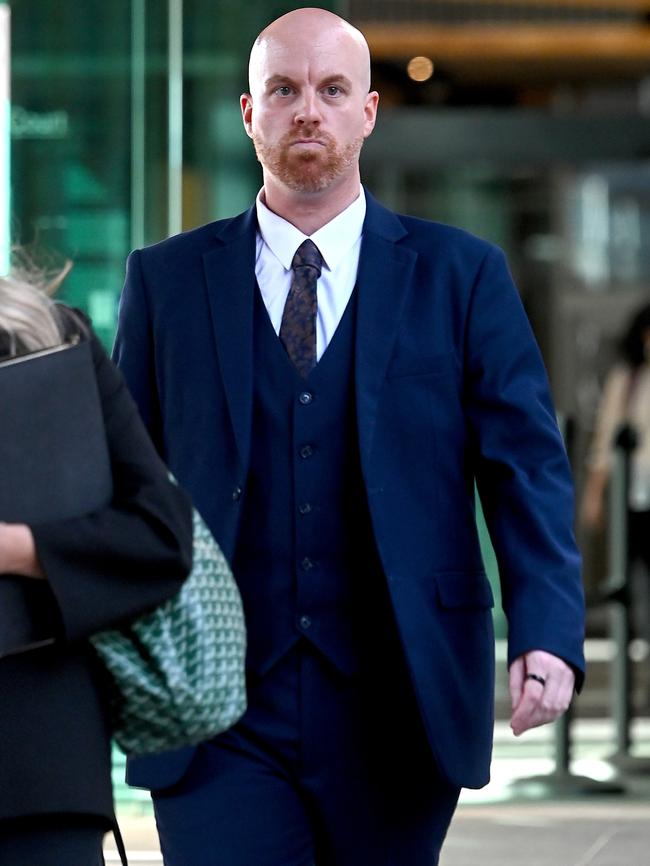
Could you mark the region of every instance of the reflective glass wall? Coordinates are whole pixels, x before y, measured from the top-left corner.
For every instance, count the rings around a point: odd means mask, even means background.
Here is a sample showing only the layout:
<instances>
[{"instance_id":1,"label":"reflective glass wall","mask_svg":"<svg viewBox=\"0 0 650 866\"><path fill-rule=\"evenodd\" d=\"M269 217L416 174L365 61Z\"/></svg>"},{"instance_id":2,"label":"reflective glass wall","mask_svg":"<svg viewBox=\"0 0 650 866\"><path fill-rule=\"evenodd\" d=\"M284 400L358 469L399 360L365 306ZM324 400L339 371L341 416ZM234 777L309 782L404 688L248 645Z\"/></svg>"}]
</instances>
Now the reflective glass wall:
<instances>
[{"instance_id":1,"label":"reflective glass wall","mask_svg":"<svg viewBox=\"0 0 650 866\"><path fill-rule=\"evenodd\" d=\"M131 248L156 241L173 232L240 211L250 203L260 184L259 170L241 123L237 99L246 86L247 56L254 37L270 19L302 4L224 0L87 0L12 0L12 231L14 241L33 246L38 261L54 265L68 257L76 263L62 290L63 298L86 309L106 344L111 342L126 256Z\"/></svg>"},{"instance_id":2,"label":"reflective glass wall","mask_svg":"<svg viewBox=\"0 0 650 866\"><path fill-rule=\"evenodd\" d=\"M14 240L39 247L38 259L70 256L76 264L64 288L67 299L90 310L102 336L108 337L113 326L115 289L123 272L123 259L130 240L130 126L131 77L130 2L72 4L19 1L11 4L12 18L12 200Z\"/></svg>"}]
</instances>

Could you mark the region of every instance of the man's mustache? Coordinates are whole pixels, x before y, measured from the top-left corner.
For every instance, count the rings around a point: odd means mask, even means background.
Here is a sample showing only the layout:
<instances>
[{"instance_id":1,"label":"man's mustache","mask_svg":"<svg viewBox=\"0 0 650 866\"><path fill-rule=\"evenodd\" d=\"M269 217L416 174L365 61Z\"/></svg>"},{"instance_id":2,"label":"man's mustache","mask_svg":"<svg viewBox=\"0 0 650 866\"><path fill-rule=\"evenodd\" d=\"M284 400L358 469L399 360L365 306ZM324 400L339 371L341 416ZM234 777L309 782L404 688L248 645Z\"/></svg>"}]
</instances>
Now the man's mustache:
<instances>
[{"instance_id":1,"label":"man's mustache","mask_svg":"<svg viewBox=\"0 0 650 866\"><path fill-rule=\"evenodd\" d=\"M297 131L292 131L286 134L283 141L287 144L295 143L302 140L309 139L324 145L330 145L334 142L330 135L315 127L306 127L306 126Z\"/></svg>"}]
</instances>

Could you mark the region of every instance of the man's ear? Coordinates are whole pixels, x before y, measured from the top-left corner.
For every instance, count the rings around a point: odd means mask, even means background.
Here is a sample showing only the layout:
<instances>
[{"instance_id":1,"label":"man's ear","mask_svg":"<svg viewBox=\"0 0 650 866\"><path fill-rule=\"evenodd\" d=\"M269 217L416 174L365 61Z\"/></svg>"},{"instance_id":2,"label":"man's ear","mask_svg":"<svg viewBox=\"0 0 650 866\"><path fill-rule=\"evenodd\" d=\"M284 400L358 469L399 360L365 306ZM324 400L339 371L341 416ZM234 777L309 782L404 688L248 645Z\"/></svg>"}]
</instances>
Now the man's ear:
<instances>
[{"instance_id":1,"label":"man's ear","mask_svg":"<svg viewBox=\"0 0 650 866\"><path fill-rule=\"evenodd\" d=\"M252 115L253 105L252 96L248 93L243 93L240 98L240 103L244 127L248 136L252 138Z\"/></svg>"},{"instance_id":2,"label":"man's ear","mask_svg":"<svg viewBox=\"0 0 650 866\"><path fill-rule=\"evenodd\" d=\"M372 132L374 128L376 120L379 98L379 94L375 91L370 91L365 100L364 109L365 120L364 127L364 138L367 138Z\"/></svg>"}]
</instances>

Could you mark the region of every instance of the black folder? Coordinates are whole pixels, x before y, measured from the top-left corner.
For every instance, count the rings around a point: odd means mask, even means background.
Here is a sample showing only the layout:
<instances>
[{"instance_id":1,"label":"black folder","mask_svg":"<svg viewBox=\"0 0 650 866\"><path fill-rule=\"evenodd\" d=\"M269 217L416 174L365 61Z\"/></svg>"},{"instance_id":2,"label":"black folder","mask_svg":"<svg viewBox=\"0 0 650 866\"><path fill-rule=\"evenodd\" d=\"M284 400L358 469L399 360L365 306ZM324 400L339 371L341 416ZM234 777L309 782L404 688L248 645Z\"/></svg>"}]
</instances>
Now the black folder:
<instances>
[{"instance_id":1,"label":"black folder","mask_svg":"<svg viewBox=\"0 0 650 866\"><path fill-rule=\"evenodd\" d=\"M99 509L110 501L113 492L110 460L90 344L87 339L73 345L66 345L0 361L0 521L36 524L81 516ZM0 574L0 657L54 642L61 627L55 600L47 581Z\"/></svg>"}]
</instances>

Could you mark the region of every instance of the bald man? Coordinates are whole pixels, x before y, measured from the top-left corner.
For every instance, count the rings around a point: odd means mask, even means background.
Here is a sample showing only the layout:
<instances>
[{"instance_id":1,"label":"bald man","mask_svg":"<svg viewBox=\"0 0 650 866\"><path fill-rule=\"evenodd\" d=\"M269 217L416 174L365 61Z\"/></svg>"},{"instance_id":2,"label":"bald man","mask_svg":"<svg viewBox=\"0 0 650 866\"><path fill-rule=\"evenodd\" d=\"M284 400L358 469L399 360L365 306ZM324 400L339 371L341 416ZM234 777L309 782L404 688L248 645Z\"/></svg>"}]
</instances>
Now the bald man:
<instances>
[{"instance_id":1,"label":"bald man","mask_svg":"<svg viewBox=\"0 0 650 866\"><path fill-rule=\"evenodd\" d=\"M250 55L250 91L241 97L242 120L262 166L263 186L252 209L131 254L121 305L115 354L162 456L193 497L233 565L247 612L249 711L233 729L198 747L129 763L128 781L151 789L166 866L434 866L462 786L480 787L488 781L492 737L494 658L491 591L481 559L474 514L474 490L477 483L496 553L509 629L509 670L514 734L553 720L566 709L583 667L583 604L578 557L572 533L572 486L540 356L500 250L457 229L390 213L360 187L359 152L375 125L379 95L370 89L369 49L361 33L339 17L319 9L299 9L276 20L259 35Z\"/></svg>"}]
</instances>

